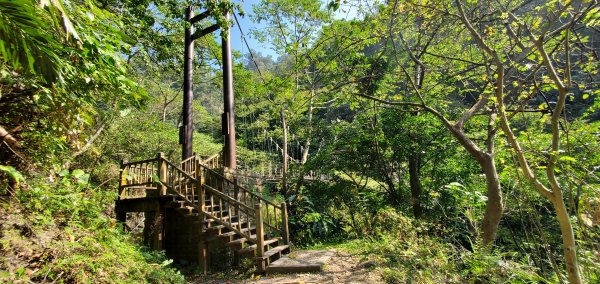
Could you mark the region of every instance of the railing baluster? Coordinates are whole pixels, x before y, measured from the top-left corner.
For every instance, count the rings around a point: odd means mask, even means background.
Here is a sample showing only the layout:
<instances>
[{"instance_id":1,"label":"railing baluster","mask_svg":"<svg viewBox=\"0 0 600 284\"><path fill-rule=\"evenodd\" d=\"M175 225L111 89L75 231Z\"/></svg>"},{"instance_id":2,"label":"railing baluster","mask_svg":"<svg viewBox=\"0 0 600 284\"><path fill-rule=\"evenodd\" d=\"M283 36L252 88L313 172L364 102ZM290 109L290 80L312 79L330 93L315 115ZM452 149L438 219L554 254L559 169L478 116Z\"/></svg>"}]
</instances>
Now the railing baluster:
<instances>
[{"instance_id":1,"label":"railing baluster","mask_svg":"<svg viewBox=\"0 0 600 284\"><path fill-rule=\"evenodd\" d=\"M273 224L277 225L274 227L277 227L278 220L277 216L277 212L278 212L277 208L274 207L274 213Z\"/></svg>"},{"instance_id":2,"label":"railing baluster","mask_svg":"<svg viewBox=\"0 0 600 284\"><path fill-rule=\"evenodd\" d=\"M284 244L289 245L289 236L288 221L287 210L287 206L285 202L284 201L281 205L282 215L283 237Z\"/></svg>"},{"instance_id":3,"label":"railing baluster","mask_svg":"<svg viewBox=\"0 0 600 284\"><path fill-rule=\"evenodd\" d=\"M237 184L237 179L234 179L233 182L233 199L238 200L239 191L240 189ZM235 214L238 215L238 219L239 219L240 211L240 206L236 204L235 209Z\"/></svg>"},{"instance_id":4,"label":"railing baluster","mask_svg":"<svg viewBox=\"0 0 600 284\"><path fill-rule=\"evenodd\" d=\"M192 190L192 204L195 204L196 196L196 190L198 190L198 185L196 181L194 184L193 182L190 186ZM194 173L196 172L194 169ZM195 179L198 180L198 178Z\"/></svg>"},{"instance_id":5,"label":"railing baluster","mask_svg":"<svg viewBox=\"0 0 600 284\"><path fill-rule=\"evenodd\" d=\"M184 196L187 198L187 190L185 182L182 180L182 176L181 173L177 173L177 180L179 187L179 192Z\"/></svg>"},{"instance_id":6,"label":"railing baluster","mask_svg":"<svg viewBox=\"0 0 600 284\"><path fill-rule=\"evenodd\" d=\"M211 215L213 215L215 214L215 208L214 210L215 205L214 200L214 196L212 193L210 196L211 213Z\"/></svg>"},{"instance_id":7,"label":"railing baluster","mask_svg":"<svg viewBox=\"0 0 600 284\"><path fill-rule=\"evenodd\" d=\"M265 203L266 215L266 223L268 224L270 223L270 219L269 214L270 216L269 204L267 203Z\"/></svg>"},{"instance_id":8,"label":"railing baluster","mask_svg":"<svg viewBox=\"0 0 600 284\"><path fill-rule=\"evenodd\" d=\"M228 216L229 224L232 224L233 211L231 205L231 203L229 202L227 202L228 212Z\"/></svg>"},{"instance_id":9,"label":"railing baluster","mask_svg":"<svg viewBox=\"0 0 600 284\"><path fill-rule=\"evenodd\" d=\"M127 174L125 164L126 162L123 158L120 163L120 182L118 192L118 198L120 199L124 199L125 196L124 191L124 186L127 185Z\"/></svg>"},{"instance_id":10,"label":"railing baluster","mask_svg":"<svg viewBox=\"0 0 600 284\"><path fill-rule=\"evenodd\" d=\"M219 214L218 212L219 218L223 219L221 218L223 218L223 209L222 198L220 197L218 197L219 201Z\"/></svg>"}]
</instances>

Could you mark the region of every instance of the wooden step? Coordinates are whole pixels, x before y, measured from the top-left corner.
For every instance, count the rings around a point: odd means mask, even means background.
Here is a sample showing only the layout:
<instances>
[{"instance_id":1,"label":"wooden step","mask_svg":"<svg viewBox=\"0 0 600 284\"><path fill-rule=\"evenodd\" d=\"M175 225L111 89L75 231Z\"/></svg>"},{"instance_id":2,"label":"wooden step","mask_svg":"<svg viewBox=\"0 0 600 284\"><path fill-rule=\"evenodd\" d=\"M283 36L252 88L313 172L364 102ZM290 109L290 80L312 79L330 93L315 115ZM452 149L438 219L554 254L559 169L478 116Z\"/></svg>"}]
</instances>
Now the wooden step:
<instances>
[{"instance_id":1,"label":"wooden step","mask_svg":"<svg viewBox=\"0 0 600 284\"><path fill-rule=\"evenodd\" d=\"M282 245L272 248L265 252L263 256L261 257L254 257L255 262L256 260L257 270L259 272L265 272L267 267L271 264L271 261L275 261L281 258L283 252L287 250L289 250L289 245Z\"/></svg>"},{"instance_id":2,"label":"wooden step","mask_svg":"<svg viewBox=\"0 0 600 284\"><path fill-rule=\"evenodd\" d=\"M197 212L196 208L189 206L185 206L183 207L174 209L184 214L189 215L193 214Z\"/></svg>"},{"instance_id":3,"label":"wooden step","mask_svg":"<svg viewBox=\"0 0 600 284\"><path fill-rule=\"evenodd\" d=\"M186 202L181 200L174 200L170 202L171 207L176 208L183 208L186 204Z\"/></svg>"},{"instance_id":4,"label":"wooden step","mask_svg":"<svg viewBox=\"0 0 600 284\"><path fill-rule=\"evenodd\" d=\"M213 231L215 230L228 229L228 227L224 225L217 225L213 226L207 227L204 229ZM239 225L239 222L231 222L233 223L228 223L232 225L230 226L235 226ZM200 223L202 223L201 221ZM244 224L243 222L242 224Z\"/></svg>"},{"instance_id":5,"label":"wooden step","mask_svg":"<svg viewBox=\"0 0 600 284\"><path fill-rule=\"evenodd\" d=\"M227 226L223 225L219 225L219 223L209 222L208 222L208 225L212 225L214 226L206 227L205 230L212 231L224 229L228 229ZM241 224L238 222L234 222L229 224L236 225L241 225L245 230L247 225L246 222L241 222ZM207 223L203 223L203 220L202 222L198 222L199 225L206 224L207 224ZM254 228L256 227L252 227L252 230L256 229ZM246 226L244 226L245 224Z\"/></svg>"},{"instance_id":6,"label":"wooden step","mask_svg":"<svg viewBox=\"0 0 600 284\"><path fill-rule=\"evenodd\" d=\"M237 235L237 232L233 231L228 231L230 232L223 233L216 236L218 238L224 238L233 236ZM256 228L254 227L250 227L252 228L243 228L240 230L242 233L250 231L250 232L255 231ZM255 234L250 236L252 238L256 238L256 236Z\"/></svg>"},{"instance_id":7,"label":"wooden step","mask_svg":"<svg viewBox=\"0 0 600 284\"><path fill-rule=\"evenodd\" d=\"M239 222L239 216L235 215L234 215L230 217L228 216L221 217L217 217L215 218L228 223L233 222ZM208 217L202 222L207 223L211 223L216 222L216 220L212 218L208 218Z\"/></svg>"},{"instance_id":8,"label":"wooden step","mask_svg":"<svg viewBox=\"0 0 600 284\"><path fill-rule=\"evenodd\" d=\"M204 211L216 217L220 216L218 215L223 215L228 216L230 212L227 210L216 210L214 211L206 210Z\"/></svg>"},{"instance_id":9,"label":"wooden step","mask_svg":"<svg viewBox=\"0 0 600 284\"><path fill-rule=\"evenodd\" d=\"M228 246L233 247L240 247L244 245L246 243L247 239L245 238L238 238L240 239L233 240L225 244Z\"/></svg>"},{"instance_id":10,"label":"wooden step","mask_svg":"<svg viewBox=\"0 0 600 284\"><path fill-rule=\"evenodd\" d=\"M323 264L304 264L282 265L276 265L270 264L272 265L267 266L265 272L268 274L273 274L278 273L276 274L291 273L300 273L323 272Z\"/></svg>"},{"instance_id":11,"label":"wooden step","mask_svg":"<svg viewBox=\"0 0 600 284\"><path fill-rule=\"evenodd\" d=\"M252 252L257 248L257 244L254 244L239 250L240 255L241 254L246 254ZM264 242L264 246L267 246L277 242L283 238L279 237L277 238L266 240Z\"/></svg>"},{"instance_id":12,"label":"wooden step","mask_svg":"<svg viewBox=\"0 0 600 284\"><path fill-rule=\"evenodd\" d=\"M270 249L264 253L264 256L260 257L255 257L255 259L259 260L263 259L261 260L267 259L272 256L282 252L283 251L289 248L289 245L281 245Z\"/></svg>"}]
</instances>

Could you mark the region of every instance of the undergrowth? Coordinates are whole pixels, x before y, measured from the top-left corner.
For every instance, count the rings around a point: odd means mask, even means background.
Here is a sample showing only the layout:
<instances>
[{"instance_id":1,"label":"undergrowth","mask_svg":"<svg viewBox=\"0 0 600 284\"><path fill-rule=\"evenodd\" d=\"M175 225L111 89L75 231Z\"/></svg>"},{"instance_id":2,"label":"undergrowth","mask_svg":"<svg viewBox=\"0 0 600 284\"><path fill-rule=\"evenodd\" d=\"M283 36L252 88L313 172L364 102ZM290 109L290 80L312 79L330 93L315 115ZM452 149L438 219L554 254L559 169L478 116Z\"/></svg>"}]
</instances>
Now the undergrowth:
<instances>
[{"instance_id":1,"label":"undergrowth","mask_svg":"<svg viewBox=\"0 0 600 284\"><path fill-rule=\"evenodd\" d=\"M2 200L0 202L0 283L27 283L31 282L74 283L185 283L184 278L178 271L171 267L171 262L162 254L136 245L132 237L123 230L111 217L111 208L116 196L114 191L91 187L88 183L88 175L78 169L71 172L63 171L56 175L54 179L32 178L18 186L3 184Z\"/></svg>"},{"instance_id":2,"label":"undergrowth","mask_svg":"<svg viewBox=\"0 0 600 284\"><path fill-rule=\"evenodd\" d=\"M377 213L378 224L382 225L372 232L369 237L332 244L321 244L310 247L310 249L338 249L347 251L361 258L362 262L371 262L370 267L381 269L383 278L386 283L547 283L545 279L539 276L535 268L524 261L515 261L512 256L496 251L489 251L474 245L472 251L451 244L439 237L433 236L428 233L428 228L433 225L424 222L418 223L390 208L384 208Z\"/></svg>"}]
</instances>

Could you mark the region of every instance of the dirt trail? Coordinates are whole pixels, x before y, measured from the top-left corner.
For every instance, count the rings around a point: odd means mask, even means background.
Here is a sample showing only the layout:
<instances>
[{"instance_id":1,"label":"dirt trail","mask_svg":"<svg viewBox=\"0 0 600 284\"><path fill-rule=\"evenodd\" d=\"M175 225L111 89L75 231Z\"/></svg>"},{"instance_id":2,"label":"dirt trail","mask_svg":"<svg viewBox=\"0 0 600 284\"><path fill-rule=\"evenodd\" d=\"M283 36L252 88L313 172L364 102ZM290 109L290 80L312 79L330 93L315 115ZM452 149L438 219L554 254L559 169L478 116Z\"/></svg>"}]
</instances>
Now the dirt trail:
<instances>
[{"instance_id":1,"label":"dirt trail","mask_svg":"<svg viewBox=\"0 0 600 284\"><path fill-rule=\"evenodd\" d=\"M293 253L291 257L300 259L313 257L316 254L320 255L327 254L328 258L325 262L324 271L319 273L309 273L283 274L262 276L257 279L207 279L195 281L192 283L199 284L244 283L259 283L264 284L268 283L291 284L318 283L383 283L381 273L373 267L375 265L371 262L362 262L355 256L353 256L346 252L337 250L329 250L327 251L297 251Z\"/></svg>"}]
</instances>

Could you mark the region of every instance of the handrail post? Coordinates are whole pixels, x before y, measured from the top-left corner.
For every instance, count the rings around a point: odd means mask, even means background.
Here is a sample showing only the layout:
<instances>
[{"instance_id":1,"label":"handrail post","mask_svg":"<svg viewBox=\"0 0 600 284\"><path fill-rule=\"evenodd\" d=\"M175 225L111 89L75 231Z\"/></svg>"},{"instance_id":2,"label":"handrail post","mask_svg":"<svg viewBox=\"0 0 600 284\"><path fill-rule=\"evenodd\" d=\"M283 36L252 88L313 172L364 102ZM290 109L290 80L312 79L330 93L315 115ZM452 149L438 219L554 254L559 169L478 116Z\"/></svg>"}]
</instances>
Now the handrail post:
<instances>
[{"instance_id":1,"label":"handrail post","mask_svg":"<svg viewBox=\"0 0 600 284\"><path fill-rule=\"evenodd\" d=\"M239 198L239 188L237 180L237 178L234 178L233 181L234 189L233 193L234 195L234 199L241 202L241 200ZM235 212L234 215L239 217L239 206L236 202L235 208Z\"/></svg>"},{"instance_id":2,"label":"handrail post","mask_svg":"<svg viewBox=\"0 0 600 284\"><path fill-rule=\"evenodd\" d=\"M264 255L264 229L263 224L262 207L261 203L259 203L254 206L256 219L256 226L257 248L257 257L262 258Z\"/></svg>"},{"instance_id":3,"label":"handrail post","mask_svg":"<svg viewBox=\"0 0 600 284\"><path fill-rule=\"evenodd\" d=\"M196 173L198 184L198 191L199 189L198 198L198 202L200 206L201 211L204 212L206 211L205 204L205 192L204 187L205 181L204 176L202 173L203 168L200 165L200 161L196 159ZM202 216L203 222L205 217L202 213Z\"/></svg>"},{"instance_id":4,"label":"handrail post","mask_svg":"<svg viewBox=\"0 0 600 284\"><path fill-rule=\"evenodd\" d=\"M158 187L159 191L159 193L161 196L166 194L167 189L165 185L167 182L167 166L164 160L164 153L160 152L157 157L158 163L158 167L159 181L160 183Z\"/></svg>"},{"instance_id":5,"label":"handrail post","mask_svg":"<svg viewBox=\"0 0 600 284\"><path fill-rule=\"evenodd\" d=\"M289 245L289 234L288 221L287 206L285 202L282 202L281 206L282 210L282 215L283 237L284 244Z\"/></svg>"},{"instance_id":6,"label":"handrail post","mask_svg":"<svg viewBox=\"0 0 600 284\"><path fill-rule=\"evenodd\" d=\"M124 185L126 185L127 181L125 171L125 166L126 160L122 159L120 162L120 181L118 191L118 198L119 200L124 199Z\"/></svg>"}]
</instances>

